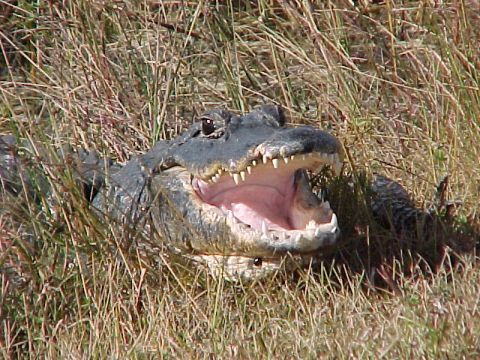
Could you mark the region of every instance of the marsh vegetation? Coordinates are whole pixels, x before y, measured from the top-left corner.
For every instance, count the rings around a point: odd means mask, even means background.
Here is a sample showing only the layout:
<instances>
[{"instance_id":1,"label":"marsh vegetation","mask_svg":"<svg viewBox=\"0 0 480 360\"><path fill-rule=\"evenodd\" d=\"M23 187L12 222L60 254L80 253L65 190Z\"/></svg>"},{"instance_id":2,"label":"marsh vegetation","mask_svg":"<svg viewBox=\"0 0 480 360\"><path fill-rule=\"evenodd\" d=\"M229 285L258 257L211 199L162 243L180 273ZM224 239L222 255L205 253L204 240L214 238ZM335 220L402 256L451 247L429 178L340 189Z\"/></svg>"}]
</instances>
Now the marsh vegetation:
<instances>
[{"instance_id":1,"label":"marsh vegetation","mask_svg":"<svg viewBox=\"0 0 480 360\"><path fill-rule=\"evenodd\" d=\"M22 155L31 171L43 173L43 183L35 184L35 200L21 192L16 196L3 196L0 212L0 357L8 358L319 358L478 358L480 354L480 277L475 239L479 225L480 175L480 3L476 1L318 1L97 1L77 0L58 2L0 0L0 131L28 144ZM93 215L60 154L67 147L93 149L121 163L133 154L146 151L157 141L175 136L205 110L220 106L242 113L263 102L283 105L291 123L311 124L328 130L342 140L347 154L345 174L378 172L401 182L421 208L434 210L440 219L450 217L449 225L458 236L441 240L438 254L429 258L429 248L411 254L410 249L396 248L394 236L370 236L370 224L364 222L341 250L316 270L301 272L294 277L284 274L251 284L230 283L183 264L164 254L160 266L136 251L123 251L109 224ZM447 174L449 186L436 193L436 187ZM355 208L342 210L356 220Z\"/></svg>"}]
</instances>

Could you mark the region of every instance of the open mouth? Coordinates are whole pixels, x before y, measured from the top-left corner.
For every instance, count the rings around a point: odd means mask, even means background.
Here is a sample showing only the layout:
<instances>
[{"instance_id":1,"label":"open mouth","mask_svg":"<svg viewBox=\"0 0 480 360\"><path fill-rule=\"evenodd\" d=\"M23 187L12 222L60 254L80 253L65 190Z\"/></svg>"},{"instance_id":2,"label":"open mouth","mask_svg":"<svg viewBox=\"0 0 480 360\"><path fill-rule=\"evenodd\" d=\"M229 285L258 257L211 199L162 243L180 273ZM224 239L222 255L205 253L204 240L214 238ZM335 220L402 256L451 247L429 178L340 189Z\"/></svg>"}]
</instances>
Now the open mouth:
<instances>
[{"instance_id":1,"label":"open mouth","mask_svg":"<svg viewBox=\"0 0 480 360\"><path fill-rule=\"evenodd\" d=\"M265 240L277 241L295 244L289 247L305 252L316 250L320 246L319 241L326 238L331 239L338 231L337 217L331 209L328 201L324 201L312 191L307 171L315 173L327 165L337 171L341 166L338 154L309 153L273 159L263 158L252 160L244 170L237 173L231 173L225 169L220 169L207 179L194 178L192 184L197 194L203 202L222 210L228 221L237 226L242 226L242 230L256 231Z\"/></svg>"}]
</instances>

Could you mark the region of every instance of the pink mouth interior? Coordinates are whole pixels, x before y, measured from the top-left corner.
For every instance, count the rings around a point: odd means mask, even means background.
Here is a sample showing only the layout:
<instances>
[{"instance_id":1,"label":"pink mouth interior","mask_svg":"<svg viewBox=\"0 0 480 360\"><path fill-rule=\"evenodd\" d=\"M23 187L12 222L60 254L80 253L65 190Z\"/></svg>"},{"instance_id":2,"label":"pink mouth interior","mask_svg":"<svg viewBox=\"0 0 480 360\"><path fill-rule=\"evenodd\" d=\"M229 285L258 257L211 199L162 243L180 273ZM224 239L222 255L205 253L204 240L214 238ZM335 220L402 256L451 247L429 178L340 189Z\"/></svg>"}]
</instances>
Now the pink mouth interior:
<instances>
[{"instance_id":1,"label":"pink mouth interior","mask_svg":"<svg viewBox=\"0 0 480 360\"><path fill-rule=\"evenodd\" d=\"M252 174L246 174L246 181L240 181L237 186L230 175L224 174L217 183L209 183L199 179L194 179L194 187L202 201L221 209L226 213L229 209L237 219L257 230L262 230L262 222L266 223L269 230L304 230L309 221L314 220L317 224L328 223L332 217L332 211L313 194L308 184L304 181L295 181L295 173L299 166L294 164L283 165L276 169L271 165L259 165L253 169Z\"/></svg>"}]
</instances>

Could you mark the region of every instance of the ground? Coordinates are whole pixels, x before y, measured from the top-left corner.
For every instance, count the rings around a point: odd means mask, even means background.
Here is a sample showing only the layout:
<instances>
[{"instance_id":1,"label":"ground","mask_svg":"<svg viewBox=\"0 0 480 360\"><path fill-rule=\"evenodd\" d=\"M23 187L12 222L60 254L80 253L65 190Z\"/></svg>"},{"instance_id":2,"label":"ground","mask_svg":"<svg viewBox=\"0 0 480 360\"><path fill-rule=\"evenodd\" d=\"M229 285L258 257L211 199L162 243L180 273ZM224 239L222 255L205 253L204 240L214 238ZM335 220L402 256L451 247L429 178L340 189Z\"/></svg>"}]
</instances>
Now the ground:
<instances>
[{"instance_id":1,"label":"ground","mask_svg":"<svg viewBox=\"0 0 480 360\"><path fill-rule=\"evenodd\" d=\"M345 174L378 172L400 181L422 209L438 206L434 189L447 174L449 183L442 197L457 203L452 226L471 230L478 227L479 198L480 74L480 4L476 1L314 1L120 1L112 2L75 0L68 2L5 1L0 3L0 131L34 143L30 156L33 166L45 173L52 192L41 196L39 206L21 198L4 200L0 214L0 353L3 357L62 358L156 358L160 357L223 358L476 358L480 356L479 272L475 250L444 246L434 262L412 259L407 251L383 258L390 245L370 236L369 223L361 225L342 251L314 272L305 271L293 276L281 274L251 285L225 282L167 256L160 265L139 254L123 252L109 226L93 216L76 188L66 164L58 162L57 151L67 145L94 149L120 162L151 147L158 140L175 136L205 110L219 105L241 113L265 102L283 105L291 123L311 124L331 131L343 142L347 156ZM13 266L23 277L16 283L11 282L8 271Z\"/></svg>"}]
</instances>

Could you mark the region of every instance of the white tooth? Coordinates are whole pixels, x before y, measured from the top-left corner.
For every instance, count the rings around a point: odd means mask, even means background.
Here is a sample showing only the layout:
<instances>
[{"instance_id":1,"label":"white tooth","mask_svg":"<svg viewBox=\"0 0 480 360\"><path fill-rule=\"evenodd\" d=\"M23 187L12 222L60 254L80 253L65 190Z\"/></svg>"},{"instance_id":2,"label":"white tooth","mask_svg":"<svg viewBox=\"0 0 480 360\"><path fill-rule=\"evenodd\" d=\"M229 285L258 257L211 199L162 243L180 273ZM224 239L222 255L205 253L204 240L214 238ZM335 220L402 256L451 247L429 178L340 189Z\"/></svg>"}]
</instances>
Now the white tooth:
<instances>
[{"instance_id":1,"label":"white tooth","mask_svg":"<svg viewBox=\"0 0 480 360\"><path fill-rule=\"evenodd\" d=\"M316 228L315 235L316 237L320 236L320 235L322 232L320 228L318 228L317 230Z\"/></svg>"},{"instance_id":2,"label":"white tooth","mask_svg":"<svg viewBox=\"0 0 480 360\"><path fill-rule=\"evenodd\" d=\"M296 155L291 155L290 158L292 160L294 160L295 156Z\"/></svg>"},{"instance_id":3,"label":"white tooth","mask_svg":"<svg viewBox=\"0 0 480 360\"><path fill-rule=\"evenodd\" d=\"M230 210L228 210L227 213L227 219L233 223L237 223L237 221L232 211Z\"/></svg>"},{"instance_id":4,"label":"white tooth","mask_svg":"<svg viewBox=\"0 0 480 360\"><path fill-rule=\"evenodd\" d=\"M257 165L257 161L256 160L252 160L252 166L256 166Z\"/></svg>"},{"instance_id":5,"label":"white tooth","mask_svg":"<svg viewBox=\"0 0 480 360\"><path fill-rule=\"evenodd\" d=\"M238 185L240 181L240 177L238 173L234 173L233 175L233 179L236 184Z\"/></svg>"},{"instance_id":6,"label":"white tooth","mask_svg":"<svg viewBox=\"0 0 480 360\"><path fill-rule=\"evenodd\" d=\"M211 180L215 183L219 182L218 181L218 179L215 175L211 177Z\"/></svg>"},{"instance_id":7,"label":"white tooth","mask_svg":"<svg viewBox=\"0 0 480 360\"><path fill-rule=\"evenodd\" d=\"M279 160L277 158L273 158L275 159L272 159L273 166L274 168L278 168L279 166Z\"/></svg>"},{"instance_id":8,"label":"white tooth","mask_svg":"<svg viewBox=\"0 0 480 360\"><path fill-rule=\"evenodd\" d=\"M318 226L316 232L315 230L315 234L319 234L322 232L329 232L334 233L336 230L338 225L337 220L337 218L335 214L333 214L331 219L330 223L326 224L322 224Z\"/></svg>"},{"instance_id":9,"label":"white tooth","mask_svg":"<svg viewBox=\"0 0 480 360\"><path fill-rule=\"evenodd\" d=\"M286 236L285 232L281 232L279 236L279 238L281 241L285 241L286 240Z\"/></svg>"},{"instance_id":10,"label":"white tooth","mask_svg":"<svg viewBox=\"0 0 480 360\"><path fill-rule=\"evenodd\" d=\"M246 175L245 171L241 171L240 174L242 181L245 181L246 177Z\"/></svg>"},{"instance_id":11,"label":"white tooth","mask_svg":"<svg viewBox=\"0 0 480 360\"><path fill-rule=\"evenodd\" d=\"M268 159L267 155L263 155L262 161L263 159L263 164L266 164L268 160Z\"/></svg>"},{"instance_id":12,"label":"white tooth","mask_svg":"<svg viewBox=\"0 0 480 360\"><path fill-rule=\"evenodd\" d=\"M330 224L337 225L338 223L337 217L335 213L333 215L332 213L332 218L330 222Z\"/></svg>"},{"instance_id":13,"label":"white tooth","mask_svg":"<svg viewBox=\"0 0 480 360\"><path fill-rule=\"evenodd\" d=\"M287 163L288 165L289 159L288 157L283 157L283 159L286 165Z\"/></svg>"},{"instance_id":14,"label":"white tooth","mask_svg":"<svg viewBox=\"0 0 480 360\"><path fill-rule=\"evenodd\" d=\"M217 172L219 176L220 175L222 174L222 170L220 167Z\"/></svg>"},{"instance_id":15,"label":"white tooth","mask_svg":"<svg viewBox=\"0 0 480 360\"><path fill-rule=\"evenodd\" d=\"M306 156L304 153L302 156L302 160L306 160Z\"/></svg>"},{"instance_id":16,"label":"white tooth","mask_svg":"<svg viewBox=\"0 0 480 360\"><path fill-rule=\"evenodd\" d=\"M310 220L307 225L306 228L307 229L315 229L317 226L316 222L314 220Z\"/></svg>"},{"instance_id":17,"label":"white tooth","mask_svg":"<svg viewBox=\"0 0 480 360\"><path fill-rule=\"evenodd\" d=\"M295 238L295 243L301 242L300 241L302 237L302 234L300 233L298 233Z\"/></svg>"},{"instance_id":18,"label":"white tooth","mask_svg":"<svg viewBox=\"0 0 480 360\"><path fill-rule=\"evenodd\" d=\"M248 174L251 174L252 170L252 167L251 166L247 166L247 170Z\"/></svg>"},{"instance_id":19,"label":"white tooth","mask_svg":"<svg viewBox=\"0 0 480 360\"><path fill-rule=\"evenodd\" d=\"M260 238L262 241L270 243L271 241L270 236L269 238L268 234L262 234Z\"/></svg>"},{"instance_id":20,"label":"white tooth","mask_svg":"<svg viewBox=\"0 0 480 360\"><path fill-rule=\"evenodd\" d=\"M268 232L268 226L264 220L262 220L262 233L267 234Z\"/></svg>"}]
</instances>

